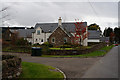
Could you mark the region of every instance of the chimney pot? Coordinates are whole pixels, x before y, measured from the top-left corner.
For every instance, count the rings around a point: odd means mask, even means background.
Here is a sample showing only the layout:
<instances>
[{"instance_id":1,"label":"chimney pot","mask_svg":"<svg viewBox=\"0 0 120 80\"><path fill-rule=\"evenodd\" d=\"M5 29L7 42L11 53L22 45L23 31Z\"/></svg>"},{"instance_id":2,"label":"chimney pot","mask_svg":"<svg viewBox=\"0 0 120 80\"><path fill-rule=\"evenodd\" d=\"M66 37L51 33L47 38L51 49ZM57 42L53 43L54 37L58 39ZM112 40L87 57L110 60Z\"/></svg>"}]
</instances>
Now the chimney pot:
<instances>
[{"instance_id":1,"label":"chimney pot","mask_svg":"<svg viewBox=\"0 0 120 80\"><path fill-rule=\"evenodd\" d=\"M58 26L62 26L62 21L61 17L59 17L58 22Z\"/></svg>"}]
</instances>

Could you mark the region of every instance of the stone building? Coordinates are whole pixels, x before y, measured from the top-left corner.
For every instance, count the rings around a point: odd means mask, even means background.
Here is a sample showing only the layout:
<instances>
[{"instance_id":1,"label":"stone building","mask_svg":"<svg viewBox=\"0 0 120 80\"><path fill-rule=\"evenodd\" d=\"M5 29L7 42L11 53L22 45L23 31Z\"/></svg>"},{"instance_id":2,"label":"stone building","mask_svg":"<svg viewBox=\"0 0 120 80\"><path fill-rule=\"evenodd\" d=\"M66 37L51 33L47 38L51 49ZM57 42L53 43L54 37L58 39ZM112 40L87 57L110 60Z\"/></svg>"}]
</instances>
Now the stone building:
<instances>
[{"instance_id":1,"label":"stone building","mask_svg":"<svg viewBox=\"0 0 120 80\"><path fill-rule=\"evenodd\" d=\"M54 45L61 45L66 42L71 43L74 36L75 31L75 27L74 23L76 22L71 22L67 23L66 21L66 23L62 23L62 21L61 16L58 20L58 23L37 23L35 26L35 32L32 33L32 44L36 44L37 43L41 44L48 41L49 42L53 44ZM81 45L85 46L89 45L86 43L88 42L87 39L88 38L84 39L84 41L80 43ZM83 22L84 27L85 27L87 26L87 22Z\"/></svg>"}]
</instances>

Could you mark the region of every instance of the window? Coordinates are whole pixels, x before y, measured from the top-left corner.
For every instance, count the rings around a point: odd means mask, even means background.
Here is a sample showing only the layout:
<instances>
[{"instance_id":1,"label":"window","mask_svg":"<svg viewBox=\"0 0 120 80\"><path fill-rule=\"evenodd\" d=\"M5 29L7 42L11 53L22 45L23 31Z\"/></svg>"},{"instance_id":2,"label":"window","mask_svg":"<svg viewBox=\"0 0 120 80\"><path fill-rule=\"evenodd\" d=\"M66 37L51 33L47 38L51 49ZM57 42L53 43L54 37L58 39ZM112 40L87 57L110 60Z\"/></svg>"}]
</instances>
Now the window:
<instances>
[{"instance_id":1,"label":"window","mask_svg":"<svg viewBox=\"0 0 120 80\"><path fill-rule=\"evenodd\" d=\"M11 34L8 35L11 37Z\"/></svg>"},{"instance_id":2,"label":"window","mask_svg":"<svg viewBox=\"0 0 120 80\"><path fill-rule=\"evenodd\" d=\"M40 35L40 30L37 30L37 35Z\"/></svg>"},{"instance_id":3,"label":"window","mask_svg":"<svg viewBox=\"0 0 120 80\"><path fill-rule=\"evenodd\" d=\"M55 39L56 38L52 37L51 42L54 43L55 43Z\"/></svg>"},{"instance_id":4,"label":"window","mask_svg":"<svg viewBox=\"0 0 120 80\"><path fill-rule=\"evenodd\" d=\"M67 43L67 39L68 38L64 37L64 43Z\"/></svg>"},{"instance_id":5,"label":"window","mask_svg":"<svg viewBox=\"0 0 120 80\"><path fill-rule=\"evenodd\" d=\"M36 41L37 43L37 38Z\"/></svg>"},{"instance_id":6,"label":"window","mask_svg":"<svg viewBox=\"0 0 120 80\"><path fill-rule=\"evenodd\" d=\"M41 42L43 42L43 39L41 39Z\"/></svg>"}]
</instances>

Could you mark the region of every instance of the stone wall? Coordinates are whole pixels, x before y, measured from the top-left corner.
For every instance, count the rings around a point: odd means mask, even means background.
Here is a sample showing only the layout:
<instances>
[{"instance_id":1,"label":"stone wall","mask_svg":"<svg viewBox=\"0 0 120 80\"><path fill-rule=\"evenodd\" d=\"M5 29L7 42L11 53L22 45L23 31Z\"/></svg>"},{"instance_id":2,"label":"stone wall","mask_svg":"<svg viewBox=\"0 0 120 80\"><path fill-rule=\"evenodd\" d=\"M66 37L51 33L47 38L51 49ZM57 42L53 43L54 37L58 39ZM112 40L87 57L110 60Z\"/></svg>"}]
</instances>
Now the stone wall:
<instances>
[{"instance_id":1,"label":"stone wall","mask_svg":"<svg viewBox=\"0 0 120 80\"><path fill-rule=\"evenodd\" d=\"M21 67L21 58L15 57L17 56L7 55L2 55L2 78L16 78L20 76L18 75L20 75L22 70Z\"/></svg>"},{"instance_id":2,"label":"stone wall","mask_svg":"<svg viewBox=\"0 0 120 80\"><path fill-rule=\"evenodd\" d=\"M71 43L71 40L69 36L59 27L50 35L48 42L53 45L55 46L59 46L64 44L64 38L67 38L67 43ZM52 39L53 37L55 40L55 42L53 44Z\"/></svg>"}]
</instances>

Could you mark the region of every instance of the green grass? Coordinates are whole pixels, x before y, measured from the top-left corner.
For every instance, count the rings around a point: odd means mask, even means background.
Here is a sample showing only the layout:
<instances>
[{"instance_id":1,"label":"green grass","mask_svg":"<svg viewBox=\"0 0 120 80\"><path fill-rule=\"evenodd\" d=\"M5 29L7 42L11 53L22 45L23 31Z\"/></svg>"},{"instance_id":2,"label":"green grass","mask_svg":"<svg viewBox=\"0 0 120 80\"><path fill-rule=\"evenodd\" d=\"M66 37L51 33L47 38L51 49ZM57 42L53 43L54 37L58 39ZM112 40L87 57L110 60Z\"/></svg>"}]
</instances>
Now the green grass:
<instances>
[{"instance_id":1,"label":"green grass","mask_svg":"<svg viewBox=\"0 0 120 80\"><path fill-rule=\"evenodd\" d=\"M92 48L89 46L85 47L87 46L82 47L84 46L80 47L72 48L50 48L48 49L55 50L73 50L79 48L77 49L85 48L83 49Z\"/></svg>"},{"instance_id":2,"label":"green grass","mask_svg":"<svg viewBox=\"0 0 120 80\"><path fill-rule=\"evenodd\" d=\"M73 50L73 48L49 48L52 50Z\"/></svg>"},{"instance_id":3,"label":"green grass","mask_svg":"<svg viewBox=\"0 0 120 80\"><path fill-rule=\"evenodd\" d=\"M94 57L103 56L114 46L112 45L110 46L106 46L102 48L101 49L90 53L78 55L64 55L66 56L62 55L64 56L60 55L43 55L40 57Z\"/></svg>"},{"instance_id":4,"label":"green grass","mask_svg":"<svg viewBox=\"0 0 120 80\"><path fill-rule=\"evenodd\" d=\"M26 62L22 62L22 70L23 68L22 72L23 71L21 75L20 74L20 78L64 78L62 73L61 73L57 71L53 71L56 69L50 66L48 66L41 64Z\"/></svg>"}]
</instances>

